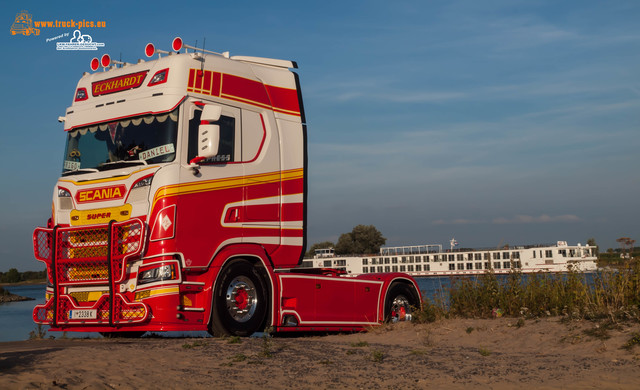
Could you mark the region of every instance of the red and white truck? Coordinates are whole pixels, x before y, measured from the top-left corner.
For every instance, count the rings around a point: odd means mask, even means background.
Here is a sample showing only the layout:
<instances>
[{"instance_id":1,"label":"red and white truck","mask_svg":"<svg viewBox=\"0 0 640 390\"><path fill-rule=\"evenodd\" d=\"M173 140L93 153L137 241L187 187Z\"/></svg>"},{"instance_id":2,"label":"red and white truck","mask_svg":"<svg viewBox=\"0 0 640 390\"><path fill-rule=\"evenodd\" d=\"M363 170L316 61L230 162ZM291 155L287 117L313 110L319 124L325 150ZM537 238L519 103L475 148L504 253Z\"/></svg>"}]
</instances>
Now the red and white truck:
<instances>
[{"instance_id":1,"label":"red and white truck","mask_svg":"<svg viewBox=\"0 0 640 390\"><path fill-rule=\"evenodd\" d=\"M298 75L289 69L298 67L292 61L214 53L183 44L181 38L175 38L170 53L146 45L146 55L156 59L129 64L111 61L107 54L91 63L94 73L85 73L78 83L72 105L59 120L64 122L66 141L62 174L53 191L52 215L46 228L36 228L33 238L35 257L46 264L49 281L45 304L34 307L34 322L49 325L53 331L76 331L135 336L148 331L207 331L216 335L248 335L268 328L275 332L298 331L354 331L389 321L408 320L422 300L416 282L406 274L370 274L347 278L342 271L327 269L295 269L303 259L306 241L307 162L305 121Z\"/></svg>"}]
</instances>

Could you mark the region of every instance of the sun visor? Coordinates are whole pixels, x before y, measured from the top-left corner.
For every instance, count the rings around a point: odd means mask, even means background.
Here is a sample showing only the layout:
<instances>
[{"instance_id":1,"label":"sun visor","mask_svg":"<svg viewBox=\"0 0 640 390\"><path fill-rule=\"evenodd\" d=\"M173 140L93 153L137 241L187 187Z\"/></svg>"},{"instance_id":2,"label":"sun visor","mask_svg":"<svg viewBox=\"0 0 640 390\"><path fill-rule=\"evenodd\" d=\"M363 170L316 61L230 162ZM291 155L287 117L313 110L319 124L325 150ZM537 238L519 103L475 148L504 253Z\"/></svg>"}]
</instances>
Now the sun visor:
<instances>
[{"instance_id":1,"label":"sun visor","mask_svg":"<svg viewBox=\"0 0 640 390\"><path fill-rule=\"evenodd\" d=\"M157 95L135 99L123 99L106 102L93 105L73 106L68 109L66 113L64 129L66 131L81 127L87 127L101 123L124 119L124 118L163 113L171 111L177 107L187 96L167 95Z\"/></svg>"}]
</instances>

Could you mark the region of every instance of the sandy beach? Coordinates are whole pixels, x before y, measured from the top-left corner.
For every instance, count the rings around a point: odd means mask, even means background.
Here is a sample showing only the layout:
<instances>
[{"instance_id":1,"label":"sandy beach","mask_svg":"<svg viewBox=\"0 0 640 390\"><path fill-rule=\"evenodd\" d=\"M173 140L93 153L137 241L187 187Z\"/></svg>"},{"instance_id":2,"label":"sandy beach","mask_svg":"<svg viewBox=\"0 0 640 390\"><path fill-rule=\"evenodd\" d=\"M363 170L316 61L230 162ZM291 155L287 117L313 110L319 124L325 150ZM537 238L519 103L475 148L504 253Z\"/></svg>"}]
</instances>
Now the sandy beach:
<instances>
[{"instance_id":1,"label":"sandy beach","mask_svg":"<svg viewBox=\"0 0 640 390\"><path fill-rule=\"evenodd\" d=\"M548 389L640 389L640 345L629 350L622 348L640 328L640 324L623 324L616 329L604 331L591 321L562 321L558 318L531 320L518 324L517 319L500 318L491 320L456 319L421 325L407 324L382 326L366 333L311 336L236 339L200 338L85 339L38 340L0 343L0 389L150 389L154 388L285 389L465 389L474 388L497 389L527 388Z\"/></svg>"}]
</instances>

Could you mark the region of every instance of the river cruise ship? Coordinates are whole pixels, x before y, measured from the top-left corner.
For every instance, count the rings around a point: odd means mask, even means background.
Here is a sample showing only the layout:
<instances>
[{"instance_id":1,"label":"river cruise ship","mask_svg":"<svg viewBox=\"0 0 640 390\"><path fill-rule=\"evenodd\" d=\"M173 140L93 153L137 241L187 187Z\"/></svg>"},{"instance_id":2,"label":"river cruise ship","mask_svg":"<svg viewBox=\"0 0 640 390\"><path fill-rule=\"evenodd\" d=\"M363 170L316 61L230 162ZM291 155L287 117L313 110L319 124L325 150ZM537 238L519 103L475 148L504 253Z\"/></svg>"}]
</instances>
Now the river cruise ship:
<instances>
[{"instance_id":1,"label":"river cruise ship","mask_svg":"<svg viewBox=\"0 0 640 390\"><path fill-rule=\"evenodd\" d=\"M455 249L456 243L452 240L450 249L444 251L441 245L426 245L391 247L383 247L377 255L336 256L333 248L318 249L313 259L305 259L300 266L306 268L331 268L343 271L348 275L355 275L371 273L403 272L415 277L432 276L448 276L481 274L491 269L497 274L505 274L515 269L524 273L541 272L562 272L575 271L588 272L597 270L595 246L581 245L568 245L566 241L559 241L554 245L504 246L498 249Z\"/></svg>"}]
</instances>

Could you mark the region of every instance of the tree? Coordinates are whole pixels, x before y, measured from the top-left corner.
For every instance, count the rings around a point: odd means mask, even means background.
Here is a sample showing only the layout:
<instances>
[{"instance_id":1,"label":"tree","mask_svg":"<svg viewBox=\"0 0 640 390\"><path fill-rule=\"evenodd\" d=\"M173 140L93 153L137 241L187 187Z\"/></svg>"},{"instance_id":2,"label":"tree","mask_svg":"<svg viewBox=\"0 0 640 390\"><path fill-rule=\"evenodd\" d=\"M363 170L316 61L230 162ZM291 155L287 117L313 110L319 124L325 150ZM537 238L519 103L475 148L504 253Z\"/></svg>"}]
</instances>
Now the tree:
<instances>
[{"instance_id":1,"label":"tree","mask_svg":"<svg viewBox=\"0 0 640 390\"><path fill-rule=\"evenodd\" d=\"M13 268L12 268L7 272L2 275L2 282L7 283L16 283L21 281L20 273L19 273L17 269Z\"/></svg>"},{"instance_id":2,"label":"tree","mask_svg":"<svg viewBox=\"0 0 640 390\"><path fill-rule=\"evenodd\" d=\"M628 237L622 237L616 240L620 245L621 249L622 257L627 259L631 259L631 255L633 251L634 243L635 245L635 240Z\"/></svg>"},{"instance_id":3,"label":"tree","mask_svg":"<svg viewBox=\"0 0 640 390\"><path fill-rule=\"evenodd\" d=\"M311 246L307 252L306 251L305 257L309 258L313 258L315 254L315 250L318 249L323 249L334 248L335 244L333 242L327 241L323 241L325 242L316 243Z\"/></svg>"},{"instance_id":4,"label":"tree","mask_svg":"<svg viewBox=\"0 0 640 390\"><path fill-rule=\"evenodd\" d=\"M378 231L376 227L372 225L356 225L350 233L345 233L340 236L335 247L336 254L344 255L349 254L370 254L379 253L380 247L386 243L386 238L382 236L382 233Z\"/></svg>"}]
</instances>

